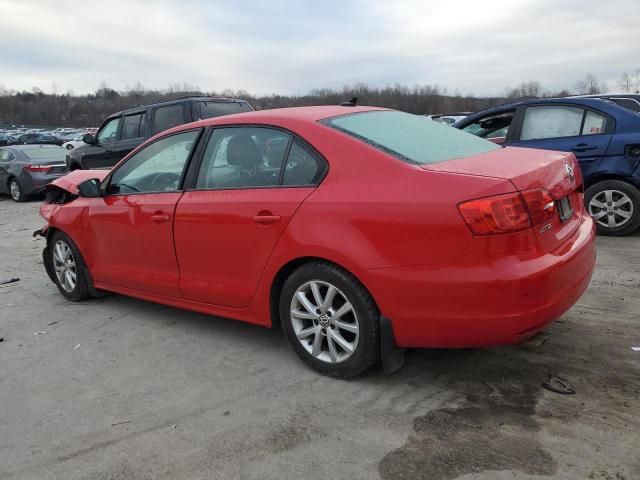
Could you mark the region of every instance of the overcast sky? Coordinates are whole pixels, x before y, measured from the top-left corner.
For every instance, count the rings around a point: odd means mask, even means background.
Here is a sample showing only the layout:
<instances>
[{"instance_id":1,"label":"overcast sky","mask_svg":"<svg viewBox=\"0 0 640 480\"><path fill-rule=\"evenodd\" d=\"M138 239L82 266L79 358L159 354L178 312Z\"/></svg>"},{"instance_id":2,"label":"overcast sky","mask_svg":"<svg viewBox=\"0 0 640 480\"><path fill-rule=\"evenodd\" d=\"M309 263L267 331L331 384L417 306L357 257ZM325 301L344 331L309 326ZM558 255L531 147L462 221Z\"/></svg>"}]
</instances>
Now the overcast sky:
<instances>
[{"instance_id":1,"label":"overcast sky","mask_svg":"<svg viewBox=\"0 0 640 480\"><path fill-rule=\"evenodd\" d=\"M498 1L434 0L265 0L206 1L194 0L92 0L0 0L0 84L13 89L30 89L35 85L50 93L54 81L60 91L94 92L104 80L111 88L122 89L139 81L148 88L164 88L173 83L186 82L205 90L242 89L259 94L302 94L314 88L335 87L362 82L377 86L392 84L438 84L453 92L494 95L523 80L538 80L548 89L570 88L589 71L615 89L615 81L622 72L640 69L638 14L638 0L502 0Z\"/></svg>"}]
</instances>

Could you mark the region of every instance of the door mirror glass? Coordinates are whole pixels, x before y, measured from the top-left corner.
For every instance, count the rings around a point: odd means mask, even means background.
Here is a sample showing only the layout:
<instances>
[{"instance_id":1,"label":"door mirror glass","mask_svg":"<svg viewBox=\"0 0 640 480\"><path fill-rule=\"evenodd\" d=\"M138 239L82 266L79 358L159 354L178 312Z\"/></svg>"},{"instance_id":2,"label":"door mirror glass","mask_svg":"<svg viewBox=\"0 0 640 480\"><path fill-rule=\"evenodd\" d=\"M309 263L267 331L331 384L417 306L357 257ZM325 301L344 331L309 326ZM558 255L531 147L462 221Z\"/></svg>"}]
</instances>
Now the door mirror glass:
<instances>
[{"instance_id":1,"label":"door mirror glass","mask_svg":"<svg viewBox=\"0 0 640 480\"><path fill-rule=\"evenodd\" d=\"M100 196L100 180L96 179L90 179L78 184L78 188L79 196L86 198L95 198Z\"/></svg>"},{"instance_id":2,"label":"door mirror glass","mask_svg":"<svg viewBox=\"0 0 640 480\"><path fill-rule=\"evenodd\" d=\"M84 143L89 144L93 144L95 140L92 134L86 133L88 134L83 135L82 140Z\"/></svg>"}]
</instances>

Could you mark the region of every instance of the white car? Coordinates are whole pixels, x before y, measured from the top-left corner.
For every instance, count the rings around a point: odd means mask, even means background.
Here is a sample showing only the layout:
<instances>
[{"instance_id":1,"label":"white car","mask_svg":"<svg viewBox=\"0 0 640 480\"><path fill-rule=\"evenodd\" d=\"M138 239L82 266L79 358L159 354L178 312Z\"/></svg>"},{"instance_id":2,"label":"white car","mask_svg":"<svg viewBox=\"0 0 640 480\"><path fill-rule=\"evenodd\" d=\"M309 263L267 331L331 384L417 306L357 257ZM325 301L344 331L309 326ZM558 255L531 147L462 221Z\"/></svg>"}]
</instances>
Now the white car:
<instances>
[{"instance_id":1,"label":"white car","mask_svg":"<svg viewBox=\"0 0 640 480\"><path fill-rule=\"evenodd\" d=\"M77 147L83 144L84 143L82 139L83 135L79 135L62 144L62 147L68 150L72 150Z\"/></svg>"}]
</instances>

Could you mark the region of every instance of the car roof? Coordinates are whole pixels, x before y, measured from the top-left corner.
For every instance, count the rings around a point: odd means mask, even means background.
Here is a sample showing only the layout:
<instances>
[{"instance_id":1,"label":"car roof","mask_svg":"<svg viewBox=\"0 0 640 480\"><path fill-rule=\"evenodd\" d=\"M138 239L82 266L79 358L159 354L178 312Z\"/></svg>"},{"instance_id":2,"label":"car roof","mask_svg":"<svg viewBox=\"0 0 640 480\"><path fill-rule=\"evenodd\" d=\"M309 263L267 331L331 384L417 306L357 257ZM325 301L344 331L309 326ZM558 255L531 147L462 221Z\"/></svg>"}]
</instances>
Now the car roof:
<instances>
[{"instance_id":1,"label":"car roof","mask_svg":"<svg viewBox=\"0 0 640 480\"><path fill-rule=\"evenodd\" d=\"M499 113L504 110L514 109L520 106L524 106L544 104L545 105L552 104L575 105L600 110L613 116L624 115L622 116L637 115L629 110L616 104L609 100L601 98L585 97L565 97L561 98L542 98L523 100L506 103L485 109L477 112L456 123L455 126L469 124L479 118L495 113Z\"/></svg>"},{"instance_id":2,"label":"car roof","mask_svg":"<svg viewBox=\"0 0 640 480\"><path fill-rule=\"evenodd\" d=\"M187 96L169 100L149 104L139 105L135 105L129 108L113 113L105 118L108 119L122 115L126 113L130 113L145 110L149 108L186 102L189 101L202 101L226 103L238 103L236 102L250 103L246 100L237 98L218 96Z\"/></svg>"},{"instance_id":3,"label":"car roof","mask_svg":"<svg viewBox=\"0 0 640 480\"><path fill-rule=\"evenodd\" d=\"M331 106L315 106L283 108L246 112L215 117L181 125L157 134L154 138L193 128L218 125L237 124L261 124L279 126L285 126L292 123L301 123L314 124L321 120L343 115L372 111L388 111L389 109L378 107Z\"/></svg>"}]
</instances>

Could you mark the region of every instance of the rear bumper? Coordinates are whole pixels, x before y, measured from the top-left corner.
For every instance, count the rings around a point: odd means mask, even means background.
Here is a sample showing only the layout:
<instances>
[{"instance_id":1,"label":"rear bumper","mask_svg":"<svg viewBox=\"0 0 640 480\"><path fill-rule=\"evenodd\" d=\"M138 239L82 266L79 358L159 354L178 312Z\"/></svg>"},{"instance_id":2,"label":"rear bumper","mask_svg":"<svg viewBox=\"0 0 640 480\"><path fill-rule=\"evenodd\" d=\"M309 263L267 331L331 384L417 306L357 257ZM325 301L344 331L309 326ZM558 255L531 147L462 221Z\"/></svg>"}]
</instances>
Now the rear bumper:
<instances>
[{"instance_id":1,"label":"rear bumper","mask_svg":"<svg viewBox=\"0 0 640 480\"><path fill-rule=\"evenodd\" d=\"M466 249L456 260L445 265L369 270L366 281L383 314L391 319L397 345L401 347L442 348L478 347L517 343L531 336L564 313L577 301L587 288L595 265L595 231L593 221L585 213L581 218L581 224L568 240L556 251L548 252L541 247L532 230L493 237L475 237Z\"/></svg>"}]
</instances>

